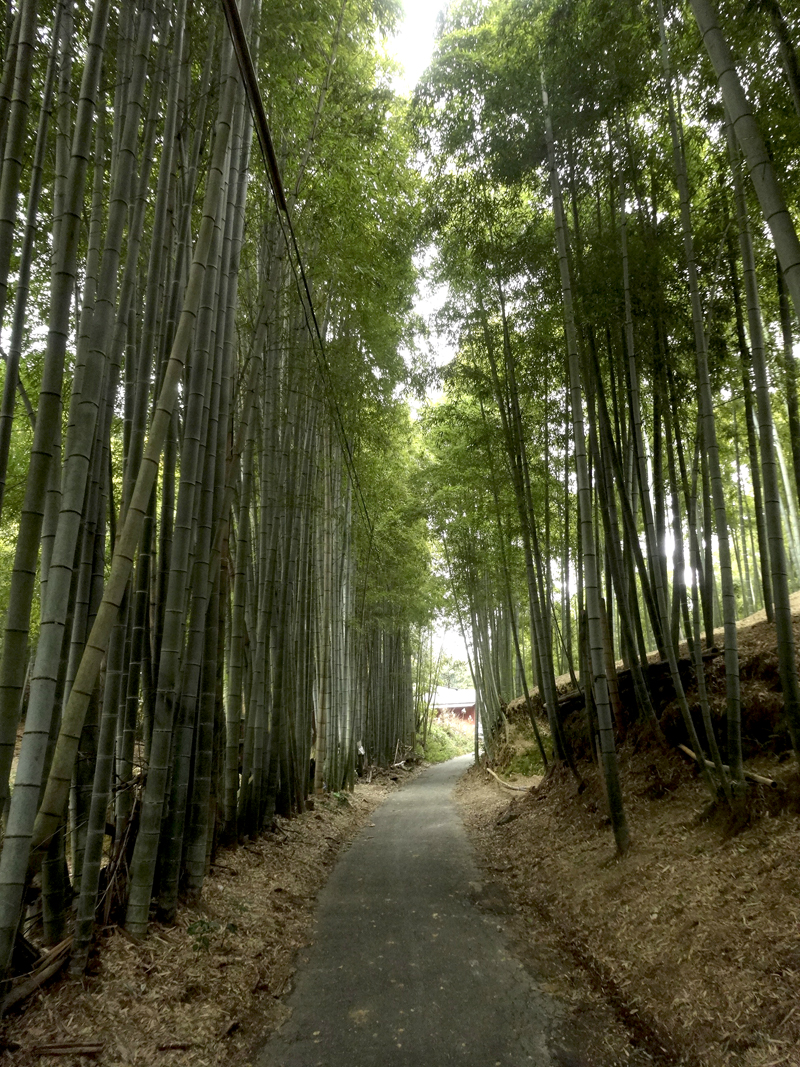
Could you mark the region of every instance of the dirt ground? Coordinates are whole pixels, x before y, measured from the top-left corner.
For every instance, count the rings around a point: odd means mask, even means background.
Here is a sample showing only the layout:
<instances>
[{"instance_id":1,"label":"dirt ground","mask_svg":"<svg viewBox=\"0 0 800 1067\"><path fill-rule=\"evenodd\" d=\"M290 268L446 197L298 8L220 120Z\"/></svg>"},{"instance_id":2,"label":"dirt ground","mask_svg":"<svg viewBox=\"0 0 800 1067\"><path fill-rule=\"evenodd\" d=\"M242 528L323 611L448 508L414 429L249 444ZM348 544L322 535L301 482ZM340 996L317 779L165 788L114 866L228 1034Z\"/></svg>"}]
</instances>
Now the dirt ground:
<instances>
[{"instance_id":1,"label":"dirt ground","mask_svg":"<svg viewBox=\"0 0 800 1067\"><path fill-rule=\"evenodd\" d=\"M104 936L92 976L82 979L62 978L33 997L0 1024L0 1048L9 1067L77 1066L93 1063L108 1067L162 1064L166 1067L244 1066L287 1015L282 999L290 990L295 963L310 935L316 897L339 853L389 794L416 773L400 769L375 777L370 784L357 784L354 794L333 794L317 800L314 809L290 821L278 820L276 831L242 847L219 852L197 906L181 906L175 926L154 926L148 939L136 943L118 928L110 928Z\"/></svg>"},{"instance_id":2,"label":"dirt ground","mask_svg":"<svg viewBox=\"0 0 800 1067\"><path fill-rule=\"evenodd\" d=\"M750 783L752 821L743 831L732 835L724 819L708 818L710 794L681 755L625 746L620 754L623 792L633 845L626 859L616 860L600 782L590 764L579 767L587 785L581 793L567 771L548 776L530 791L511 793L483 770L473 769L460 784L461 809L484 867L508 890L530 945L568 953L628 1028L633 1045L656 1061L711 1067L800 1067L800 786L794 759L757 739L767 711L779 704L774 630L760 613L741 624L739 635L743 706L750 728L748 768L776 782L774 787ZM719 714L725 706L722 664L715 660L708 670L712 703ZM795 638L800 649L800 619L795 622Z\"/></svg>"},{"instance_id":3,"label":"dirt ground","mask_svg":"<svg viewBox=\"0 0 800 1067\"><path fill-rule=\"evenodd\" d=\"M704 818L710 798L682 756L626 745L621 752L622 784L633 844L625 860L615 860L601 786L591 767L580 767L587 786L580 792L567 771L541 779L515 777L513 792L476 767L457 788L463 814L488 880L507 899L517 952L553 993L571 1005L575 1026L592 1025L593 1059L579 1067L685 1064L689 1067L800 1067L800 804L795 761L760 744L755 734L777 699L774 629L760 615L740 626L743 702L753 728L748 766L779 785L750 787L755 816L748 828L732 837L719 822ZM134 942L116 927L105 930L91 977L57 980L0 1023L0 1046L10 1067L91 1064L118 1067L163 1063L167 1067L245 1066L287 1015L282 999L291 988L294 967L309 939L316 896L339 853L385 797L409 776L400 771L356 787L356 793L318 799L315 808L258 841L218 855L199 904L181 907L175 927L155 927L146 942ZM721 663L715 660L709 670L714 706L722 710Z\"/></svg>"}]
</instances>

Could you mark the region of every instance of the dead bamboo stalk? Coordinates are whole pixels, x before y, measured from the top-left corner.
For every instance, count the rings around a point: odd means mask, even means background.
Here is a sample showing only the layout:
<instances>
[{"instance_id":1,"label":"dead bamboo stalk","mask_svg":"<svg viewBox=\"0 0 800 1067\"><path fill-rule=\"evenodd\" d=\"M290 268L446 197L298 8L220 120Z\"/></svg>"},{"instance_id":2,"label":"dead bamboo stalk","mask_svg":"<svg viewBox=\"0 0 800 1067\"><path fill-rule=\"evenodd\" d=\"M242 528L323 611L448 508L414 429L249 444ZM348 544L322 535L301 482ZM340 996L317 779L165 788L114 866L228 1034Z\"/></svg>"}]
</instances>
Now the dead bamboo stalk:
<instances>
[{"instance_id":1,"label":"dead bamboo stalk","mask_svg":"<svg viewBox=\"0 0 800 1067\"><path fill-rule=\"evenodd\" d=\"M494 777L499 784L512 791L517 791L528 792L528 787L521 787L512 785L503 780L493 771L490 768L486 767L486 771L493 777Z\"/></svg>"},{"instance_id":2,"label":"dead bamboo stalk","mask_svg":"<svg viewBox=\"0 0 800 1067\"><path fill-rule=\"evenodd\" d=\"M766 777L745 769L744 774L745 778L760 784L773 788L777 787L777 782L773 779ZM692 750L683 744L678 745L679 750L696 762L697 758ZM705 765L713 770L715 766L710 760L704 760ZM723 765L723 769L726 773L730 772L729 766Z\"/></svg>"}]
</instances>

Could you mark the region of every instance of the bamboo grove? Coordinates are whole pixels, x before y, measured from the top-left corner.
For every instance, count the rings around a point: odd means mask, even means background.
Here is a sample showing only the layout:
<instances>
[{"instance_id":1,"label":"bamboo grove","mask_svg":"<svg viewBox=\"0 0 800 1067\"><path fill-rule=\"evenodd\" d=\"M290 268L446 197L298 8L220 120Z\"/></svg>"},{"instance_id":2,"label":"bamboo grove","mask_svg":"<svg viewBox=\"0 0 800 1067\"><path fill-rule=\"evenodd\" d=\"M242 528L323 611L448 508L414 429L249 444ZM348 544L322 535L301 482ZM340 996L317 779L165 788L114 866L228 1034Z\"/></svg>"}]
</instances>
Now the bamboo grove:
<instances>
[{"instance_id":1,"label":"bamboo grove","mask_svg":"<svg viewBox=\"0 0 800 1067\"><path fill-rule=\"evenodd\" d=\"M415 92L416 117L429 168L425 223L436 244L435 277L450 288L440 319L455 340L456 355L443 374L443 399L426 412L426 493L471 653L489 751L502 702L529 690L531 665L547 712L554 759L572 762L558 710L555 676L568 672L585 689L587 740L602 770L617 849L630 846L616 753L627 729L617 690L615 660L630 666L639 718L656 743L666 744L648 684L647 656L654 651L667 663L681 712L683 735L713 796L736 812L746 805L736 620L762 607L776 625L786 729L796 756L800 742L800 701L789 597L800 583L798 528L800 438L794 346L800 305L796 181L800 134L796 4L692 1L663 8L661 0L465 3L449 8L432 64ZM718 641L724 648L726 712L714 722L704 681L703 653ZM677 660L684 639L693 658L698 693L690 708Z\"/></svg>"},{"instance_id":2,"label":"bamboo grove","mask_svg":"<svg viewBox=\"0 0 800 1067\"><path fill-rule=\"evenodd\" d=\"M0 788L4 833L0 864L0 968L6 975L35 921L46 945L71 935L74 970L85 968L95 919L122 921L133 936L143 934L153 913L170 921L180 893L199 893L216 844L258 834L279 814L301 811L310 792L352 788L358 767L388 762L413 739L410 631L428 612L425 527L407 489L414 448L407 410L395 397L407 371L400 354L411 306L417 195L403 103L393 95L379 43L395 17L394 8L352 1L227 5L240 19L263 99L248 99L222 6L217 3L19 0L3 17L0 89L0 311L5 367L0 429L4 627L0 657ZM264 169L253 117L268 121L282 186Z\"/></svg>"}]
</instances>

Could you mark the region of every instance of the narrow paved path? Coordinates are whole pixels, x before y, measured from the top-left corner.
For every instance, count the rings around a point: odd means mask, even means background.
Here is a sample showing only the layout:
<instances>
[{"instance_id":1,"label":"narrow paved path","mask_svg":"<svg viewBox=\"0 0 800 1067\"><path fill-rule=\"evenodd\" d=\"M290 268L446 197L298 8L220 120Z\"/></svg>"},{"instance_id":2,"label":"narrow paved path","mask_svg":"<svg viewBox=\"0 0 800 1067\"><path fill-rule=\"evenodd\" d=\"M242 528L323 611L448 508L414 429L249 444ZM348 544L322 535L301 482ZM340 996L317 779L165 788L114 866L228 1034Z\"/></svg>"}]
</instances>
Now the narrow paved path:
<instances>
[{"instance_id":1,"label":"narrow paved path","mask_svg":"<svg viewBox=\"0 0 800 1067\"><path fill-rule=\"evenodd\" d=\"M339 861L320 897L314 943L297 972L295 988L287 1003L293 1014L262 1052L257 1067L473 1067L545 1067L576 1062L547 1038L560 1012L513 955L504 937L499 904L483 886L460 818L451 799L453 786L472 761L469 755L427 770L384 803Z\"/></svg>"}]
</instances>

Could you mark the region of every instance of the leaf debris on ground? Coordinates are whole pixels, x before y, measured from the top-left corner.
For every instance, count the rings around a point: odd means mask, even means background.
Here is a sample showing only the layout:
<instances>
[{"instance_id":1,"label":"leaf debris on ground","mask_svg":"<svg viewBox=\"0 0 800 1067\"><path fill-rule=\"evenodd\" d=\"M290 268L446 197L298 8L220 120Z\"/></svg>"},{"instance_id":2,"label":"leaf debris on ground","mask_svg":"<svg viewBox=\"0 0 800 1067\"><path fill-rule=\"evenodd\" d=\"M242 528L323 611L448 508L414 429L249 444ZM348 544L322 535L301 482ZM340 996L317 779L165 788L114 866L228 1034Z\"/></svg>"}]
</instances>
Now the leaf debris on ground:
<instances>
[{"instance_id":1,"label":"leaf debris on ground","mask_svg":"<svg viewBox=\"0 0 800 1067\"><path fill-rule=\"evenodd\" d=\"M289 1016L282 998L291 991L296 960L313 935L313 908L337 855L387 796L415 774L412 770L395 783L390 775L375 771L370 784L357 784L354 793L316 797L314 808L288 822L277 818L276 830L243 847L219 850L198 902L181 904L175 926L152 925L149 937L139 943L114 926L103 932L92 975L81 980L64 977L38 992L20 1011L2 1020L0 1048L9 1067L42 1067L57 1061L61 1067L92 1063L105 1067L216 1067L223 1064L238 1067L250 1064L268 1036Z\"/></svg>"}]
</instances>

